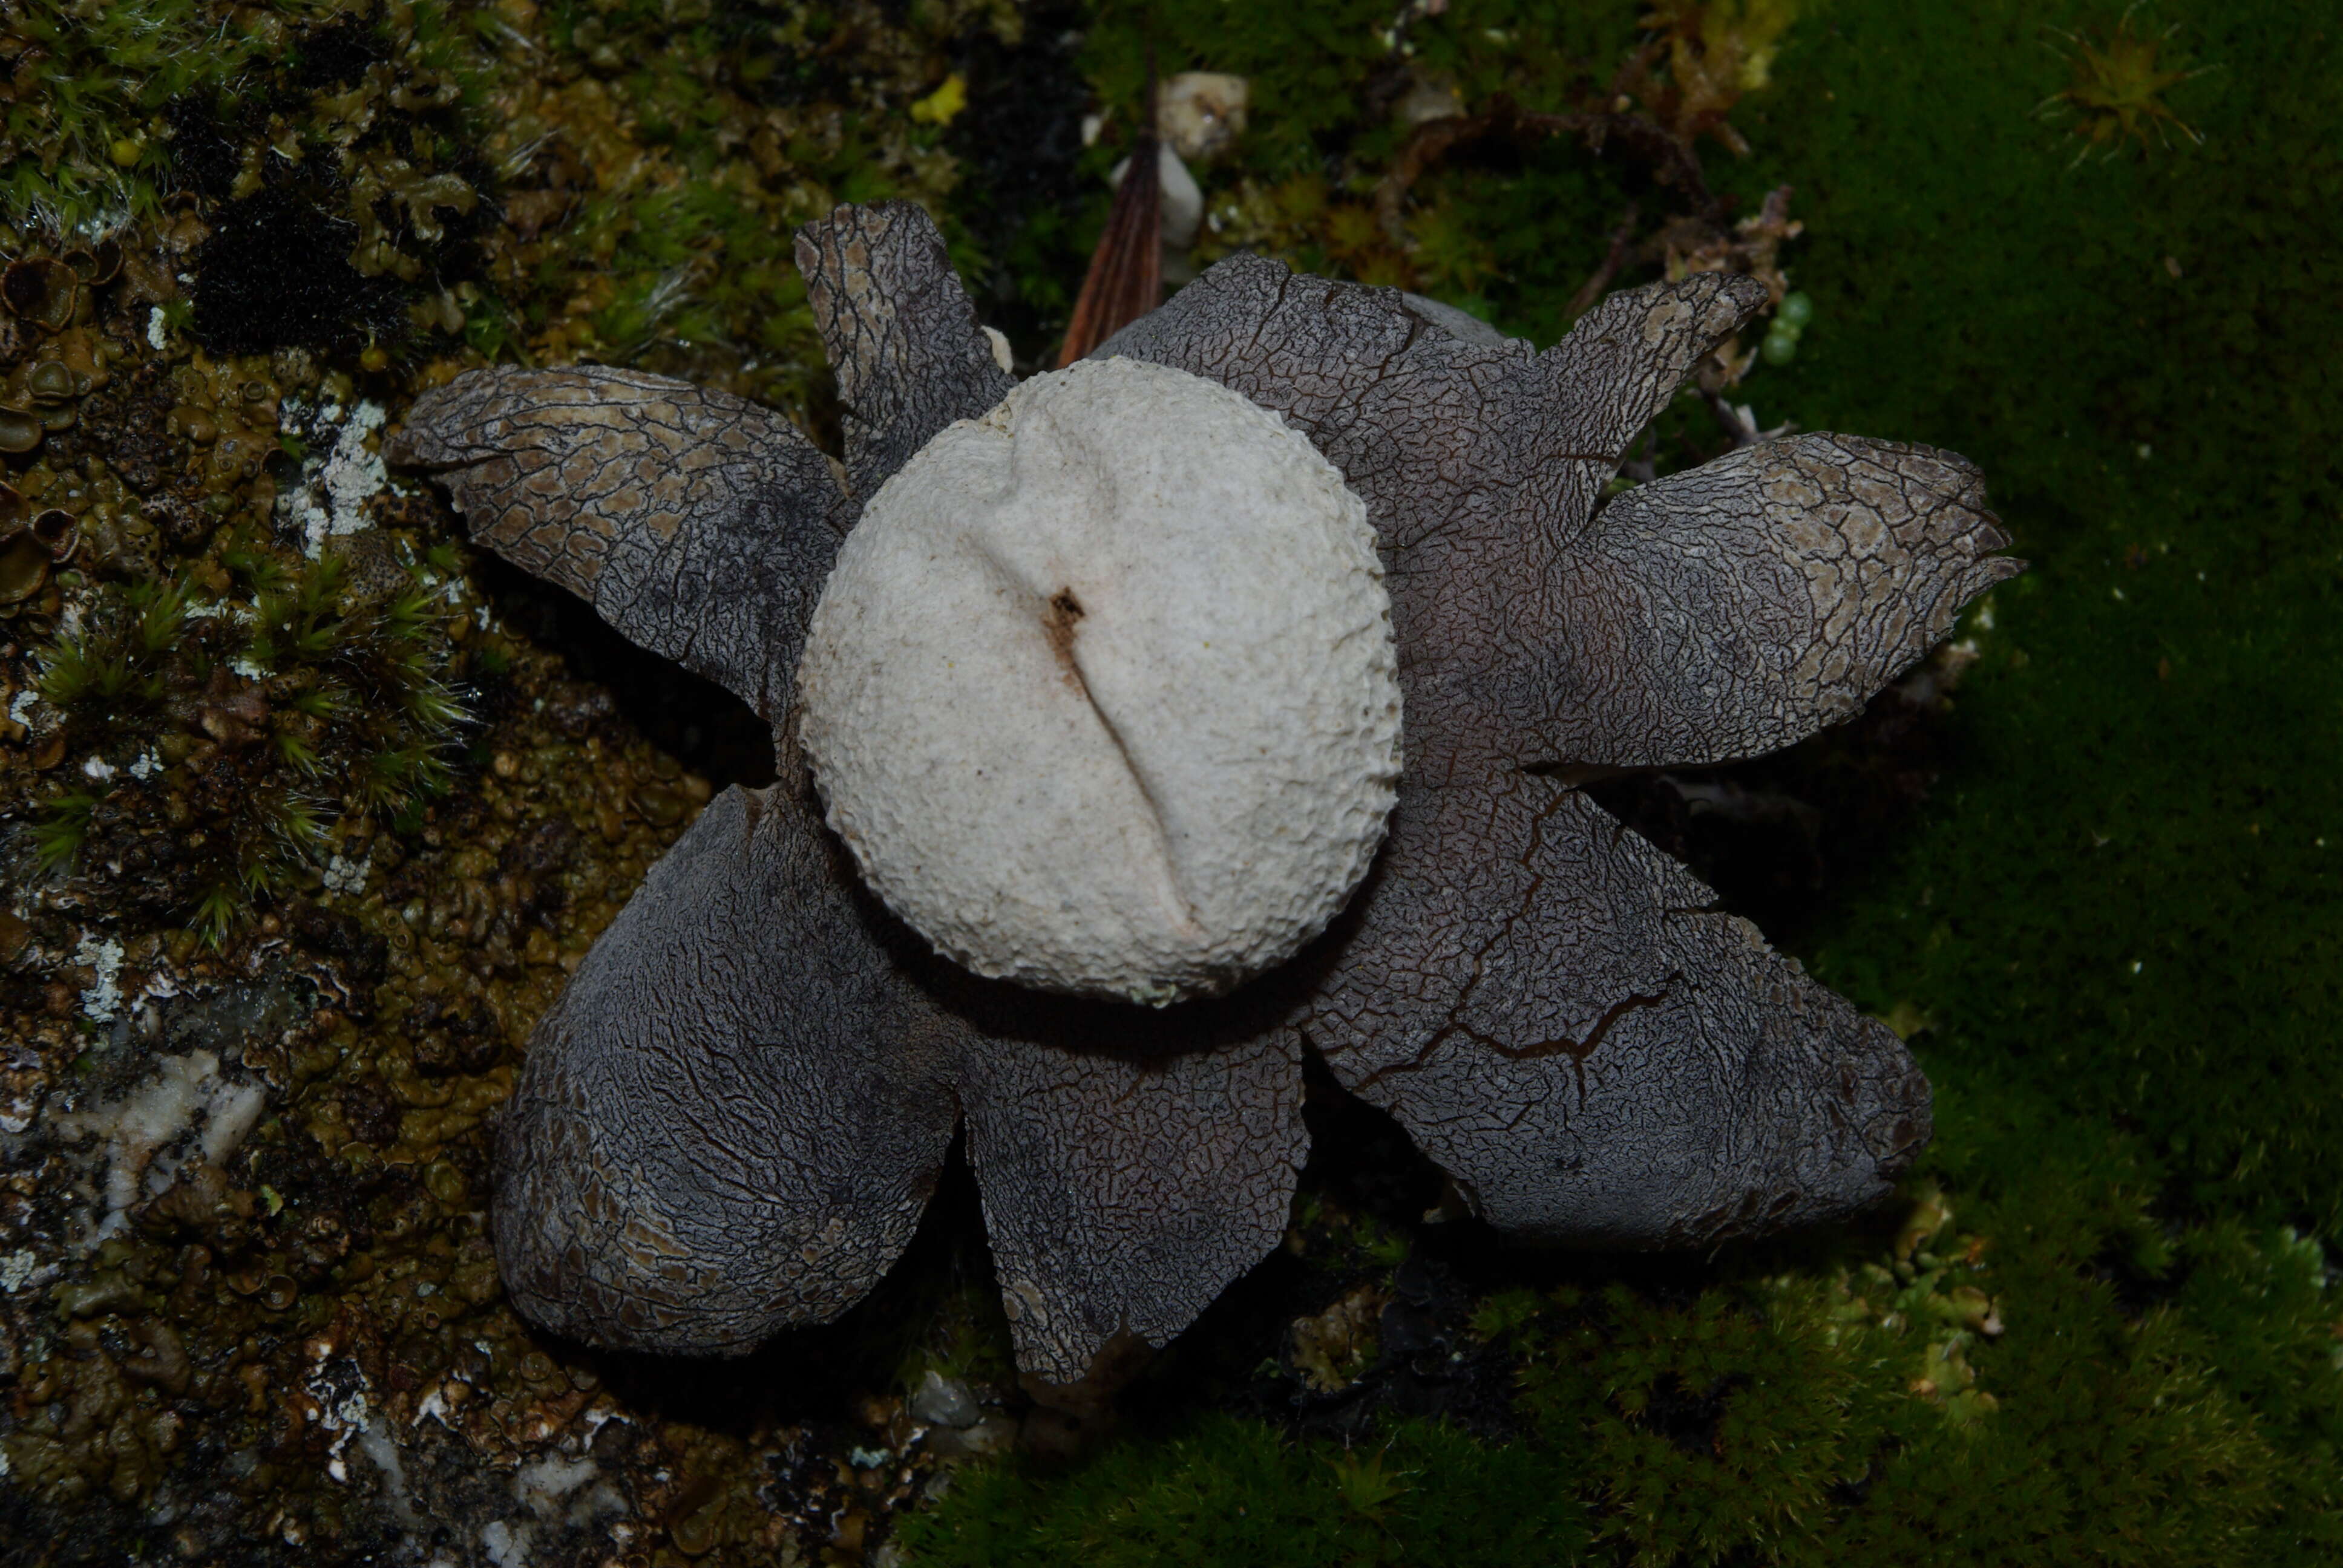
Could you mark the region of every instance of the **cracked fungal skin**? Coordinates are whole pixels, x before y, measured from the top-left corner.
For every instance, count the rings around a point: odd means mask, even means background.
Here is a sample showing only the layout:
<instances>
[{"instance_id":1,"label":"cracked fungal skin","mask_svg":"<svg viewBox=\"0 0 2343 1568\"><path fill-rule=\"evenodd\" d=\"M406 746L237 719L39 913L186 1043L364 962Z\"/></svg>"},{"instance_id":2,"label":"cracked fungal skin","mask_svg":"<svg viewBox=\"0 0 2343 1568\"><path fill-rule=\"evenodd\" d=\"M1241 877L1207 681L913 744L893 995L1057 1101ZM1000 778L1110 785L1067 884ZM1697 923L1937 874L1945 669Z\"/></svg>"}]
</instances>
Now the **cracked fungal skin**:
<instances>
[{"instance_id":1,"label":"cracked fungal skin","mask_svg":"<svg viewBox=\"0 0 2343 1568\"><path fill-rule=\"evenodd\" d=\"M1285 417L1364 498L1386 567L1410 730L1389 841L1333 929L1288 966L1224 999L1161 1010L1051 997L979 980L939 960L869 895L821 822L790 714L790 676L829 565L867 497L946 425L983 415L1010 391L930 220L915 206L843 207L800 234L797 249L846 406L846 489L793 427L758 407L676 381L609 369L477 371L417 403L392 456L436 470L491 548L588 597L621 632L739 692L775 728L779 784L719 798L652 873L538 1029L501 1135L495 1224L500 1266L518 1308L549 1328L604 1346L739 1353L783 1326L830 1320L867 1292L903 1247L963 1119L1021 1368L1041 1384L1074 1384L1171 1337L1281 1239L1302 1158L1302 1051L1314 1048L1347 1088L1393 1112L1496 1226L1540 1240L1684 1247L1844 1214L1878 1199L1929 1135L1928 1085L1896 1036L1818 985L1571 782L1618 769L1709 762L1781 748L1851 712L1942 636L1965 601L2013 572L1973 468L1950 453L1826 435L1767 443L1594 507L1627 447L1702 357L1763 304L1759 285L1717 274L1613 296L1546 354L1518 341L1466 341L1391 291L1313 279L1250 256L1228 259L1100 349L1212 378Z\"/></svg>"}]
</instances>

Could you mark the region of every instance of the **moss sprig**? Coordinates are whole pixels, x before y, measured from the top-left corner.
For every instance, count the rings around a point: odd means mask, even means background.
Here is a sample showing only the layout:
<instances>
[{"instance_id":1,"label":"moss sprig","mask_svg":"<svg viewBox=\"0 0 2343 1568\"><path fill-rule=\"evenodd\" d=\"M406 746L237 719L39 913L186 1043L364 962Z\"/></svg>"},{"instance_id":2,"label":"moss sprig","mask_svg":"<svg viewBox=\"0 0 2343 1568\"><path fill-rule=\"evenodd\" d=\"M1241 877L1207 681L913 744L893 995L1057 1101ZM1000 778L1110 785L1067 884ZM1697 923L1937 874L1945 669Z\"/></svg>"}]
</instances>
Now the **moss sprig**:
<instances>
[{"instance_id":1,"label":"moss sprig","mask_svg":"<svg viewBox=\"0 0 2343 1568\"><path fill-rule=\"evenodd\" d=\"M286 24L324 18L347 8L343 0L278 0L265 12L204 0L146 0L136 5L98 5L81 0L25 0L0 15L0 65L13 70L13 89L0 116L0 206L53 233L110 226L126 219L159 217L161 197L173 185L159 116L174 98L233 93L283 45Z\"/></svg>"},{"instance_id":2,"label":"moss sprig","mask_svg":"<svg viewBox=\"0 0 2343 1568\"><path fill-rule=\"evenodd\" d=\"M64 713L67 754L83 759L77 780L40 805L33 831L35 858L45 869L111 883L122 897L157 907L216 947L253 911L310 879L351 822L411 834L453 783L452 747L469 715L445 677L450 660L445 604L428 564L377 562L362 585L347 554L296 566L270 549L248 546L222 552L236 591L218 602L198 602L191 578L113 589L41 656L40 694Z\"/></svg>"}]
</instances>

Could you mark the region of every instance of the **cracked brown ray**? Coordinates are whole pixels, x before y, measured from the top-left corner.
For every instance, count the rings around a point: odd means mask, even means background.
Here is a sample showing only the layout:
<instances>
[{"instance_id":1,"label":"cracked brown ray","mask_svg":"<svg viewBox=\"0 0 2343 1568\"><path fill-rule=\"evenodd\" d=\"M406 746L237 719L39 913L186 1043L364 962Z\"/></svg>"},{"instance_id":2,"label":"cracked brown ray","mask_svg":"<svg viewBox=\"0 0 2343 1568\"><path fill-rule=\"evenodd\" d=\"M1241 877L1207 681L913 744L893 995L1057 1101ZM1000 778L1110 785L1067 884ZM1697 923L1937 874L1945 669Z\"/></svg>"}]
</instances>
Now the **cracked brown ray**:
<instances>
[{"instance_id":1,"label":"cracked brown ray","mask_svg":"<svg viewBox=\"0 0 2343 1568\"><path fill-rule=\"evenodd\" d=\"M795 247L819 329L837 377L844 410L849 487L859 502L866 501L928 441L954 420L980 417L1006 397L1015 381L995 363L972 307L950 264L941 236L924 210L906 201L867 206L846 206L799 231Z\"/></svg>"},{"instance_id":2,"label":"cracked brown ray","mask_svg":"<svg viewBox=\"0 0 2343 1568\"><path fill-rule=\"evenodd\" d=\"M1294 1181L1308 1147L1299 1114L1302 1083L1298 1049L1272 1032L1226 1046L1148 1060L988 1038L969 1052L959 1080L970 1122L970 1155L982 1189L996 1271L1023 1360L1083 1370L1121 1333L1161 1345L1283 1238ZM1075 1277L1090 1282L1076 1293L1061 1283Z\"/></svg>"},{"instance_id":3,"label":"cracked brown ray","mask_svg":"<svg viewBox=\"0 0 2343 1568\"><path fill-rule=\"evenodd\" d=\"M389 460L433 470L473 524L475 538L518 566L578 594L628 638L727 687L771 723L781 722L807 619L849 522L825 459L784 417L739 398L667 377L595 366L536 371L502 367L468 374L418 398L385 447Z\"/></svg>"},{"instance_id":4,"label":"cracked brown ray","mask_svg":"<svg viewBox=\"0 0 2343 1568\"><path fill-rule=\"evenodd\" d=\"M908 1241L940 1169L959 1112L950 1083L962 1030L936 1009L872 931L873 919L827 844L809 829L804 787L726 791L694 823L598 942L535 1033L498 1140L495 1233L501 1270L516 1304L536 1322L591 1344L741 1354L784 1325L828 1321L869 1292Z\"/></svg>"},{"instance_id":5,"label":"cracked brown ray","mask_svg":"<svg viewBox=\"0 0 2343 1568\"><path fill-rule=\"evenodd\" d=\"M1746 920L1714 910L1711 891L1574 789L1518 770L1486 787L1404 789L1373 899L1365 901L1299 1027L1347 1088L1392 1111L1493 1222L1507 1230L1575 1244L1684 1245L1844 1213L1885 1196L1893 1175L1928 1137L1928 1087L1898 1040L1771 950Z\"/></svg>"},{"instance_id":6,"label":"cracked brown ray","mask_svg":"<svg viewBox=\"0 0 2343 1568\"><path fill-rule=\"evenodd\" d=\"M1547 755L1561 762L1615 766L1690 766L1762 755L1857 713L1869 695L1922 658L1978 592L2023 570L2022 563L1990 553L2008 542L1986 508L1981 477L1964 458L1931 448L1820 434L1759 445L1634 490L1610 505L1563 559L1548 602L1521 604L1510 641L1538 649L1525 663L1544 709L1538 720Z\"/></svg>"}]
</instances>

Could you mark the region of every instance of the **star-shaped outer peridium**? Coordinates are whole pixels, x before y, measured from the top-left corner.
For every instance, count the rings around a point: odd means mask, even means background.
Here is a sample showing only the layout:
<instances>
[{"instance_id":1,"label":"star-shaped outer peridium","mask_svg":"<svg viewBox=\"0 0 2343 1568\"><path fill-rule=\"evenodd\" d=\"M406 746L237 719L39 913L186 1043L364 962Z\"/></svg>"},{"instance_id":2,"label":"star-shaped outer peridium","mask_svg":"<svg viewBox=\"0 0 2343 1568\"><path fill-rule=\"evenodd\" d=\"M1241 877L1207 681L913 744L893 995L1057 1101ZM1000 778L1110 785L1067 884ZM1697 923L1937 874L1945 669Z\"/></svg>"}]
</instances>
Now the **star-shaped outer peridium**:
<instances>
[{"instance_id":1,"label":"star-shaped outer peridium","mask_svg":"<svg viewBox=\"0 0 2343 1568\"><path fill-rule=\"evenodd\" d=\"M1072 1001L978 980L937 959L867 894L822 823L789 711L807 617L861 503L945 425L985 413L1009 392L930 219L911 205L841 208L799 235L797 251L846 409L846 483L787 420L734 397L622 369L479 370L415 403L390 456L436 470L488 548L586 598L623 634L738 691L775 728L779 784L720 796L650 874L538 1028L501 1134L494 1234L516 1305L547 1327L604 1346L740 1353L783 1326L830 1320L868 1292L906 1243L963 1119L1021 1367L1038 1383L1074 1386L1139 1341L1161 1345L1280 1240L1306 1143L1300 1115L1305 1044L1353 1091L1393 1112L1494 1225L1532 1237L1602 1246L1688 1246L1842 1214L1875 1200L1929 1134L1927 1083L1896 1037L1774 952L1690 874L1605 814L1571 782L1608 769L1709 763L1778 749L1847 715L1941 636L1970 597L2015 572L1970 465L1931 448L1815 435L1755 447L1594 508L1625 449L1695 364L1765 301L1751 280L1711 274L1611 297L1550 352L1462 337L1393 291L1322 281L1249 256L1227 259L1101 348L1214 378L1286 417L1364 498L1387 565L1408 727L1401 796L1377 869L1332 930L1292 964L1222 1000L1162 1010Z\"/></svg>"}]
</instances>

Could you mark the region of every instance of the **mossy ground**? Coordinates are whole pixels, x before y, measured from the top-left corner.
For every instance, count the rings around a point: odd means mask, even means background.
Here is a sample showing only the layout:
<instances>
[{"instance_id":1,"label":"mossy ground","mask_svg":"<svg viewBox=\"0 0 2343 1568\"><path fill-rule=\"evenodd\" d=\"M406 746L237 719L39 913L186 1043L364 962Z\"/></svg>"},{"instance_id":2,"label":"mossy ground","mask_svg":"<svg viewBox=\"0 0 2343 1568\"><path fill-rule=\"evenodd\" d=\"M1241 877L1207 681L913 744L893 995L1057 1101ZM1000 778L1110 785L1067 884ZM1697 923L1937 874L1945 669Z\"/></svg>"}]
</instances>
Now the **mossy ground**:
<instances>
[{"instance_id":1,"label":"mossy ground","mask_svg":"<svg viewBox=\"0 0 2343 1568\"><path fill-rule=\"evenodd\" d=\"M1502 1340L1520 1366L1510 1441L1473 1444L1420 1421L1275 1445L1263 1426L1172 1410L1160 1434L1068 1473L996 1472L909 1527L916 1561L2073 1563L2326 1562L2343 1545L2343 1303L2325 1285L2343 1201L2343 1097L2335 1091L2343 751L2343 381L2332 364L2343 265L2321 237L2343 197L2332 107L2343 87L2343 25L2291 6L2166 7L2132 24L2200 74L2164 95L2206 141L2094 151L2041 102L2069 85L2076 54L2116 37L2121 7L1837 4L1808 7L1735 118L1755 148L1745 163L1707 151L1710 178L1745 201L1787 182L1809 231L1786 261L1817 310L1795 357L1741 384L1762 420L1940 443L1980 462L2031 571L1964 628L1980 655L1927 744L1926 799L1881 811L1862 726L1761 766L1699 778L1821 808L1804 833L1654 813L1728 894L1833 984L1908 1029L1939 1090L1938 1137L1913 1187L1941 1184L2000 1333L1942 1314L1889 1328L1893 1246L1847 1236L1658 1271L1625 1261L1519 1264ZM1478 270L1415 280L1544 343L1632 193L1575 145L1446 170L1415 193L1441 256L1481 256ZM1314 8L1309 20L1156 7L1163 65L1250 72L1274 127L1207 195L1323 176L1340 148L1373 173L1392 135L1354 106L1383 61L1377 7ZM1631 30L1624 6L1534 21L1530 7L1459 6L1414 26L1417 56L1475 92L1562 93L1539 45L1608 65ZM1105 75L1132 77L1141 45L1137 18L1094 45ZM1389 1496L1361 1503L1360 1456L1380 1459ZM1473 61L1485 26L1529 34Z\"/></svg>"},{"instance_id":2,"label":"mossy ground","mask_svg":"<svg viewBox=\"0 0 2343 1568\"><path fill-rule=\"evenodd\" d=\"M1699 1259L1524 1254L1438 1210L1441 1186L1390 1125L1313 1085L1317 1150L1290 1239L1130 1391L1117 1434L1080 1459L938 1470L900 1396L933 1366L1014 1412L972 1195L956 1176L901 1269L840 1328L781 1341L742 1367L685 1369L539 1342L500 1302L478 1229L487 1128L534 1016L713 781L770 776L755 723L469 548L425 491L379 496L344 567L390 595L318 594L285 508L335 434L261 412L303 399L386 405L482 358L628 361L756 395L835 433L787 230L835 201L909 194L936 209L985 315L1042 361L1087 257L1148 61L1249 76L1252 128L1200 176L1217 223L1198 251L1255 244L1319 270L1420 287L1548 343L1632 202L1654 226L1675 197L1571 137L1478 145L1428 169L1388 226L1374 205L1414 89L1559 112L1603 87L1640 34L1632 3L793 6L751 0L25 6L7 35L10 256L64 246L59 226L126 219L124 277L95 293L74 351L108 376L5 476L78 519L83 550L2 625L5 1184L0 1191L0 1555L11 1561L475 1559L519 1537L533 1562L770 1563L884 1552L917 1563L2323 1563L2343 1552L2343 1303L2326 1279L2343 1217L2343 1096L2333 1090L2343 712L2342 266L2329 238L2343 199L2343 24L2284 4L1915 7L1865 0L1644 7L1646 29L1697 14L1775 49L1729 117L1752 154L1699 142L1709 181L1744 213L1785 183L1808 231L1782 258L1816 308L1794 353L1732 389L1761 420L1936 443L1978 461L2032 570L1962 628L1973 658L1950 701L1898 699L1789 755L1734 769L1606 786L1605 801L1694 863L1825 980L1908 1031L1939 1090L1937 1142L1875 1222ZM294 620L357 627L404 603L395 658L462 707L428 790L321 818L337 859L294 844L213 946L125 851L170 842L177 800L265 839L309 739L360 769L432 738L307 712L329 670L214 678L252 638L225 627L150 657L154 711L114 721L25 705L61 650L179 592L261 626L265 578ZM85 1236L99 1174L66 1124L201 1048L266 1102L246 1144ZM2156 38L2145 136L2078 136L2077 56L2113 60ZM60 877L42 865L85 752L137 774ZM1663 422L1663 466L1717 447L1706 411L1686 403ZM397 1432L407 1510L357 1430ZM106 970L132 1004L102 1028L85 1000Z\"/></svg>"}]
</instances>

